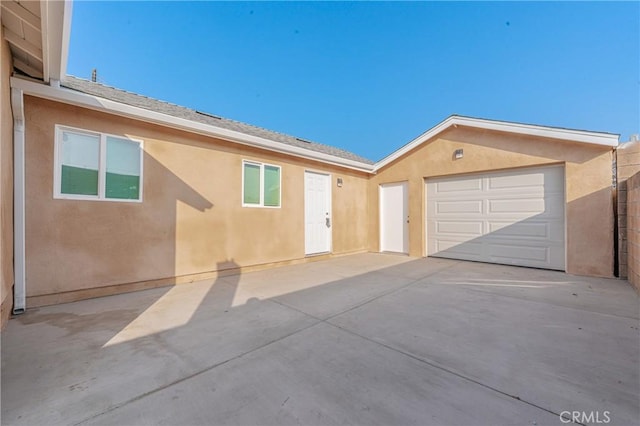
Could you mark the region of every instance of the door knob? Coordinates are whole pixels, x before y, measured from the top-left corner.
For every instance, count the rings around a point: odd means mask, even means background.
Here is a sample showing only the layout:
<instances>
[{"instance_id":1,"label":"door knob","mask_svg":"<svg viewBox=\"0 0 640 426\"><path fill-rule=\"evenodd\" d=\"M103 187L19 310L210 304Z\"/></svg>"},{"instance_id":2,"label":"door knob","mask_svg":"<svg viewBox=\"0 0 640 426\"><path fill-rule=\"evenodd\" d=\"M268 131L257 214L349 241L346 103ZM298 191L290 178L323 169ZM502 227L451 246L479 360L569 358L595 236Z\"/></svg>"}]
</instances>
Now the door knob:
<instances>
[{"instance_id":1,"label":"door knob","mask_svg":"<svg viewBox=\"0 0 640 426\"><path fill-rule=\"evenodd\" d=\"M326 227L329 228L331 227L331 222L329 217L327 217L326 220Z\"/></svg>"}]
</instances>

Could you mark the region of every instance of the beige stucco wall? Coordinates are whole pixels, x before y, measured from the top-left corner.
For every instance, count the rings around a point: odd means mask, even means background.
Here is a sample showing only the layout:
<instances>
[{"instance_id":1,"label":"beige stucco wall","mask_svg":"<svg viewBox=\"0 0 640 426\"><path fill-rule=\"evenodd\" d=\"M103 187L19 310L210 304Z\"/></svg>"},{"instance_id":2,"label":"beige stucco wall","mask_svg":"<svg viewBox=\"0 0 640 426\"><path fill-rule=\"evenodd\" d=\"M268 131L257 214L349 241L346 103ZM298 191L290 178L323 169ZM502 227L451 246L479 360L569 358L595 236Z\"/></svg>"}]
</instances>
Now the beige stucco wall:
<instances>
[{"instance_id":1,"label":"beige stucco wall","mask_svg":"<svg viewBox=\"0 0 640 426\"><path fill-rule=\"evenodd\" d=\"M628 280L634 287L640 293L640 173L635 174L626 180L626 187L627 215L626 219L627 225L626 232L627 230L627 264Z\"/></svg>"},{"instance_id":2,"label":"beige stucco wall","mask_svg":"<svg viewBox=\"0 0 640 426\"><path fill-rule=\"evenodd\" d=\"M256 149L89 110L26 96L25 101L26 129L26 256L27 304L31 306L103 294L87 291L92 288L113 286L105 294L130 289L144 288L144 282L154 281L158 284L170 284L172 277L198 278L214 271L228 270L304 259L304 171L310 170L331 173L333 241L333 254L340 254L368 250L367 177L361 173ZM144 140L144 203L64 200L53 199L53 177L54 127L60 124ZM241 207L241 175L243 158L282 166L282 207L278 209L246 208ZM340 188L336 186L336 177L343 177L344 185ZM55 298L45 296L62 292L64 296Z\"/></svg>"},{"instance_id":3,"label":"beige stucco wall","mask_svg":"<svg viewBox=\"0 0 640 426\"><path fill-rule=\"evenodd\" d=\"M1 230L0 253L0 328L5 325L9 317L12 305L12 288L14 280L13 257L13 123L10 100L10 78L12 69L10 49L2 34L0 34L0 109L1 113L0 148L0 222Z\"/></svg>"},{"instance_id":4,"label":"beige stucco wall","mask_svg":"<svg viewBox=\"0 0 640 426\"><path fill-rule=\"evenodd\" d=\"M618 223L618 248L619 270L619 278L628 278L628 263L627 220L627 187L629 178L640 171L640 142L636 141L632 142L630 141L619 146L616 152L617 182L617 201Z\"/></svg>"},{"instance_id":5,"label":"beige stucco wall","mask_svg":"<svg viewBox=\"0 0 640 426\"><path fill-rule=\"evenodd\" d=\"M409 181L410 256L425 256L424 178L540 165L559 164L565 165L567 272L577 274L611 277L613 273L613 207L611 183L612 150L604 147L460 127L449 129L371 176L341 168L270 152L68 105L25 96L27 191L26 212L27 300L29 307L215 276L216 272L236 272L264 266L304 261L304 170L331 173L332 193L333 254L379 250L378 187L381 183ZM54 128L57 124L132 137L144 140L144 203L53 200L53 166ZM282 209L245 208L241 206L242 159L271 163L282 166ZM464 148L464 159L453 160L453 151ZM342 188L335 185L338 176L345 180Z\"/></svg>"},{"instance_id":6,"label":"beige stucco wall","mask_svg":"<svg viewBox=\"0 0 640 426\"><path fill-rule=\"evenodd\" d=\"M613 227L614 223L612 197L612 149L599 146L573 143L460 127L449 129L382 169L370 180L369 193L369 243L372 250L379 251L378 186L383 183L409 181L409 238L410 256L425 256L424 189L424 178L548 164L565 164L567 272L575 274L611 277L613 273ZM453 158L454 151L460 148L464 149L464 158L457 160Z\"/></svg>"}]
</instances>

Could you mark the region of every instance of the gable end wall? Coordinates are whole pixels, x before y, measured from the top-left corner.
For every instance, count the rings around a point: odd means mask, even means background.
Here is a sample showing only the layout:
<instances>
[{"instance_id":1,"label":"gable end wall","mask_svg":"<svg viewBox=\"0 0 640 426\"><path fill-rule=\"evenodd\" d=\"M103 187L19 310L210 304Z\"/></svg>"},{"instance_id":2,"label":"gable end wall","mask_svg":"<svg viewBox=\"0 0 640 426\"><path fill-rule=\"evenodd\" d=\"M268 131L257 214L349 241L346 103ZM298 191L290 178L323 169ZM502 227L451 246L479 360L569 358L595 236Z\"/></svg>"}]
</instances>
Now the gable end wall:
<instances>
[{"instance_id":1,"label":"gable end wall","mask_svg":"<svg viewBox=\"0 0 640 426\"><path fill-rule=\"evenodd\" d=\"M573 274L606 277L613 277L613 229L614 221L611 165L613 152L611 148L594 145L583 144L461 127L445 131L384 168L371 178L369 188L369 245L373 251L379 251L379 234L378 189L380 184L404 181L409 182L409 244L411 256L426 256L426 251L424 182L426 178L525 167L559 164L565 165L566 229L566 271ZM453 154L456 149L464 149L464 158L455 161Z\"/></svg>"}]
</instances>

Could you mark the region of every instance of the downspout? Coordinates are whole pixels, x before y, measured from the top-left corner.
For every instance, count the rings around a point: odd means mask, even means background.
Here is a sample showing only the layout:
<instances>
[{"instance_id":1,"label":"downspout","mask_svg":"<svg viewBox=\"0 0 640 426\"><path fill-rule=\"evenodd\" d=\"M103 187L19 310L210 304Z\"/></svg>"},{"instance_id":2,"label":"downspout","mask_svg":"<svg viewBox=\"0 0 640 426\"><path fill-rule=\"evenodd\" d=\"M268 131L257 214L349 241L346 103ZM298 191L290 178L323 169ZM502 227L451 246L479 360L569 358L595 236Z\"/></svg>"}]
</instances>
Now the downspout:
<instances>
[{"instance_id":1,"label":"downspout","mask_svg":"<svg viewBox=\"0 0 640 426\"><path fill-rule=\"evenodd\" d=\"M14 282L14 295L13 314L23 314L26 308L25 253L25 126L23 96L23 91L15 88L11 88L11 102L13 118L13 126L14 132L13 139L14 161Z\"/></svg>"}]
</instances>

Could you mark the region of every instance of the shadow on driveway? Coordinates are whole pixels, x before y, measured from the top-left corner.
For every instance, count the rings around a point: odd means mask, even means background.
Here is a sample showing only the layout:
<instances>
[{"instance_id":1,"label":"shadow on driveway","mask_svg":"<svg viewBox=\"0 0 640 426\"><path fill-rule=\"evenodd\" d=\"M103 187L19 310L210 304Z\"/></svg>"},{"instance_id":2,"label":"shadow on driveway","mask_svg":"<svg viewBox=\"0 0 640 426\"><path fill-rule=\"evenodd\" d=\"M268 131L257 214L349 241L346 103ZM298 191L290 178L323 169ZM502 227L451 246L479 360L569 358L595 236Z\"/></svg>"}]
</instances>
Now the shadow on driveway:
<instances>
[{"instance_id":1,"label":"shadow on driveway","mask_svg":"<svg viewBox=\"0 0 640 426\"><path fill-rule=\"evenodd\" d=\"M610 412L611 424L638 424L639 380L638 297L625 281L576 277L558 272L430 258L418 259L382 254L362 254L164 288L36 309L10 321L2 337L2 424L419 424L563 424L557 416L564 411Z\"/></svg>"}]
</instances>

